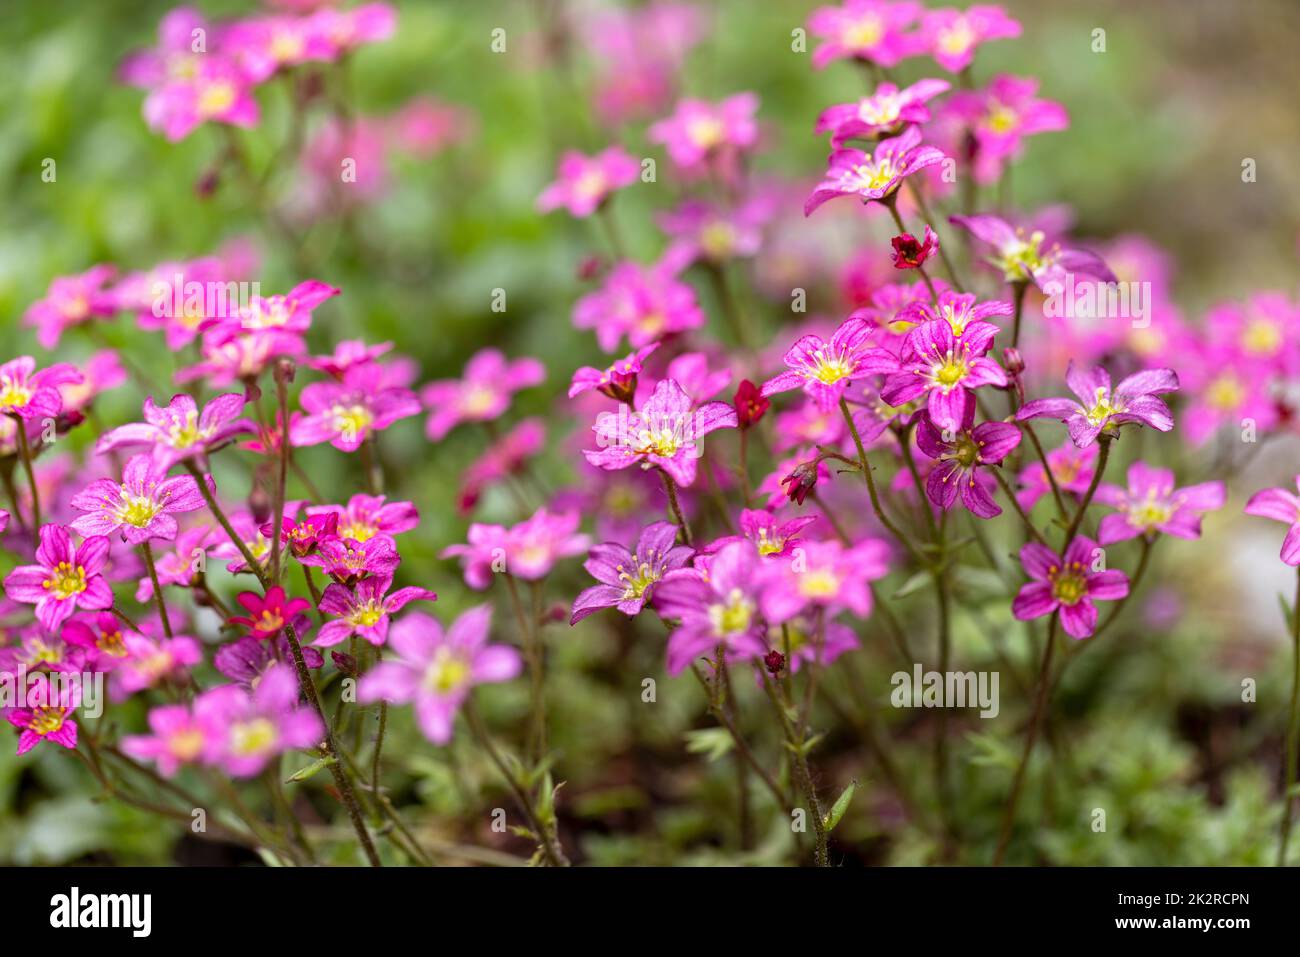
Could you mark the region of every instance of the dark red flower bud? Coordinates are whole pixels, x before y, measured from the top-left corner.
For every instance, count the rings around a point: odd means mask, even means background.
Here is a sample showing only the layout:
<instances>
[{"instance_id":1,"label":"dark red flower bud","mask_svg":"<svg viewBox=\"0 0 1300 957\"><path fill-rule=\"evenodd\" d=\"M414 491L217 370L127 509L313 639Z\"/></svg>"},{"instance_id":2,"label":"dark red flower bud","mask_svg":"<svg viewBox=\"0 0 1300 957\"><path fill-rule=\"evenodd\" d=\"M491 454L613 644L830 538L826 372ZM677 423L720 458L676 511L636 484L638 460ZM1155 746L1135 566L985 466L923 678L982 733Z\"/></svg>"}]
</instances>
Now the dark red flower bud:
<instances>
[{"instance_id":1,"label":"dark red flower bud","mask_svg":"<svg viewBox=\"0 0 1300 957\"><path fill-rule=\"evenodd\" d=\"M815 488L818 478L818 470L816 461L799 464L791 473L781 480L781 484L786 487L786 493L790 500L802 505L808 493Z\"/></svg>"},{"instance_id":2,"label":"dark red flower bud","mask_svg":"<svg viewBox=\"0 0 1300 957\"><path fill-rule=\"evenodd\" d=\"M922 241L907 232L890 239L893 250L891 257L896 269L912 269L919 268L939 246L938 238L927 223Z\"/></svg>"},{"instance_id":3,"label":"dark red flower bud","mask_svg":"<svg viewBox=\"0 0 1300 957\"><path fill-rule=\"evenodd\" d=\"M769 673L774 677L779 676L785 665L785 656L779 651L773 650L768 652L764 659L764 663Z\"/></svg>"},{"instance_id":4,"label":"dark red flower bud","mask_svg":"<svg viewBox=\"0 0 1300 957\"><path fill-rule=\"evenodd\" d=\"M638 373L622 373L615 371L611 371L607 382L598 387L599 392L617 401L632 406L635 394L638 380Z\"/></svg>"},{"instance_id":5,"label":"dark red flower bud","mask_svg":"<svg viewBox=\"0 0 1300 957\"><path fill-rule=\"evenodd\" d=\"M357 668L356 659L346 653L331 651L331 657L337 669L346 676L355 678L357 675Z\"/></svg>"},{"instance_id":6,"label":"dark red flower bud","mask_svg":"<svg viewBox=\"0 0 1300 957\"><path fill-rule=\"evenodd\" d=\"M605 263L601 256L591 255L583 259L579 264L577 270L577 278L581 281L592 281L599 277L605 270Z\"/></svg>"},{"instance_id":7,"label":"dark red flower bud","mask_svg":"<svg viewBox=\"0 0 1300 957\"><path fill-rule=\"evenodd\" d=\"M741 381L733 400L740 428L746 429L761 420L770 407L770 400L762 395L759 389L752 381L746 379Z\"/></svg>"}]
</instances>

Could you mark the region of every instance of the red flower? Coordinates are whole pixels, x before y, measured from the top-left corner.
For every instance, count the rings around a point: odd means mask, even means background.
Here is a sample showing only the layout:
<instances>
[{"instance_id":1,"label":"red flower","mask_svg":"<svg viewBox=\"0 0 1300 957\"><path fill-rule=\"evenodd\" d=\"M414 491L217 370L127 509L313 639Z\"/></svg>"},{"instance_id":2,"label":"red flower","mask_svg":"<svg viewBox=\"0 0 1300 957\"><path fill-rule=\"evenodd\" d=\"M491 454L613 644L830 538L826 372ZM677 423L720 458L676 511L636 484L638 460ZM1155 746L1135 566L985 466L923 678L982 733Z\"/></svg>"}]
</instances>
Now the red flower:
<instances>
[{"instance_id":1,"label":"red flower","mask_svg":"<svg viewBox=\"0 0 1300 957\"><path fill-rule=\"evenodd\" d=\"M248 617L231 617L230 623L246 626L252 635L259 638L272 638L298 615L312 606L307 599L297 598L286 600L286 593L282 587L274 586L263 597L251 592L244 592L238 595L237 602L250 613Z\"/></svg>"},{"instance_id":2,"label":"red flower","mask_svg":"<svg viewBox=\"0 0 1300 957\"><path fill-rule=\"evenodd\" d=\"M923 241L919 241L912 235L906 232L891 239L893 250L890 257L896 269L910 269L919 268L939 247L938 237L927 223L925 228Z\"/></svg>"},{"instance_id":3,"label":"red flower","mask_svg":"<svg viewBox=\"0 0 1300 957\"><path fill-rule=\"evenodd\" d=\"M740 428L746 429L761 420L770 407L770 400L762 395L759 389L752 381L746 379L741 381L733 400Z\"/></svg>"}]
</instances>

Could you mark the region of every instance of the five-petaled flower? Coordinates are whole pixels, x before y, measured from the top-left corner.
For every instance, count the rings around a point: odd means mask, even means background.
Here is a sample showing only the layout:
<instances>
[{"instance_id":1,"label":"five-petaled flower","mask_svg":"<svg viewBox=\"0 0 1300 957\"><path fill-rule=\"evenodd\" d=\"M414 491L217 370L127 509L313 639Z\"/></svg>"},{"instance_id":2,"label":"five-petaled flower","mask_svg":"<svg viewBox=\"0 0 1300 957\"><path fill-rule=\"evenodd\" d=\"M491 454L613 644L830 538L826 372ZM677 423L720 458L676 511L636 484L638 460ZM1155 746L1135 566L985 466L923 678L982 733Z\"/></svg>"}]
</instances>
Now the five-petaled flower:
<instances>
[{"instance_id":1,"label":"five-petaled flower","mask_svg":"<svg viewBox=\"0 0 1300 957\"><path fill-rule=\"evenodd\" d=\"M146 398L143 409L144 422L121 426L103 434L95 444L96 454L103 454L118 448L146 446L152 449L152 457L158 468L165 470L178 462L191 457L200 456L230 440L235 435L256 431L256 423L239 417L246 402L245 396L237 393L228 393L216 397L206 404L201 413L193 397L186 394L175 395L167 406L159 408L151 397Z\"/></svg>"},{"instance_id":2,"label":"five-petaled flower","mask_svg":"<svg viewBox=\"0 0 1300 957\"><path fill-rule=\"evenodd\" d=\"M817 119L814 132L821 133L828 131L832 132L831 145L838 148L848 139L874 137L899 132L904 125L925 123L931 119L931 112L926 102L949 90L950 84L946 81L935 79L923 79L901 90L892 83L881 83L872 95L856 102L834 105L825 110Z\"/></svg>"},{"instance_id":3,"label":"five-petaled flower","mask_svg":"<svg viewBox=\"0 0 1300 957\"><path fill-rule=\"evenodd\" d=\"M971 323L959 338L948 321L939 319L921 324L908 333L907 344L900 370L887 378L881 389L881 397L889 406L897 407L925 396L931 420L941 430L960 430L975 402L973 390L986 385L1003 386L1007 384L1006 372L987 354L998 327L986 322Z\"/></svg>"},{"instance_id":4,"label":"five-petaled flower","mask_svg":"<svg viewBox=\"0 0 1300 957\"><path fill-rule=\"evenodd\" d=\"M179 529L175 513L191 512L204 507L205 501L195 479L190 476L167 477L165 469L159 468L148 454L139 454L130 459L124 467L120 483L107 479L94 480L70 500L71 508L87 513L72 521L70 527L84 536L119 534L124 541L137 544L156 538L174 540ZM209 489L216 490L211 477L205 476Z\"/></svg>"},{"instance_id":5,"label":"five-petaled flower","mask_svg":"<svg viewBox=\"0 0 1300 957\"><path fill-rule=\"evenodd\" d=\"M311 601L301 598L288 598L283 586L276 585L266 591L265 595L259 595L254 592L241 592L236 600L248 612L247 616L234 616L229 619L230 624L241 625L248 629L251 635L261 639L268 639L277 636L286 626L293 625L298 617L312 607Z\"/></svg>"},{"instance_id":6,"label":"five-petaled flower","mask_svg":"<svg viewBox=\"0 0 1300 957\"><path fill-rule=\"evenodd\" d=\"M382 646L386 642L391 616L415 600L435 601L438 597L433 591L415 586L404 587L388 594L392 579L376 576L360 580L352 589L334 582L327 586L318 607L321 612L338 617L322 626L313 644L318 647L330 647L338 644L354 634L376 646Z\"/></svg>"},{"instance_id":7,"label":"five-petaled flower","mask_svg":"<svg viewBox=\"0 0 1300 957\"><path fill-rule=\"evenodd\" d=\"M101 535L89 535L75 550L67 527L55 524L41 526L35 564L20 566L12 570L4 580L4 593L13 601L35 605L36 618L45 629L57 633L60 625L70 617L75 609L99 610L113 607L113 593L101 573L106 565L110 548L109 539Z\"/></svg>"},{"instance_id":8,"label":"five-petaled flower","mask_svg":"<svg viewBox=\"0 0 1300 957\"><path fill-rule=\"evenodd\" d=\"M864 202L890 200L907 176L944 161L946 155L937 147L921 144L921 132L916 126L910 126L899 136L881 141L868 153L853 148L838 148L831 154L824 179L805 202L804 213L809 215L827 201L843 196L857 196Z\"/></svg>"},{"instance_id":9,"label":"five-petaled flower","mask_svg":"<svg viewBox=\"0 0 1300 957\"><path fill-rule=\"evenodd\" d=\"M1020 620L1029 620L1058 611L1065 632L1075 638L1087 638L1095 632L1098 616L1095 601L1116 600L1126 597L1129 590L1128 576L1122 571L1111 569L1095 570L1103 551L1096 543L1084 536L1079 536L1071 542L1062 556L1039 542L1029 542L1021 549L1020 556L1025 572L1033 580L1021 587L1012 604L1013 615Z\"/></svg>"},{"instance_id":10,"label":"five-petaled flower","mask_svg":"<svg viewBox=\"0 0 1300 957\"><path fill-rule=\"evenodd\" d=\"M1179 489L1175 487L1175 475L1171 469L1152 467L1138 460L1129 467L1127 489L1104 483L1095 492L1095 500L1120 510L1102 518L1098 527L1098 540L1101 545L1108 545L1143 535L1152 535L1158 532L1185 539L1198 539L1201 534L1201 518L1204 513L1222 508L1226 498L1225 484L1220 481L1205 482Z\"/></svg>"},{"instance_id":11,"label":"five-petaled flower","mask_svg":"<svg viewBox=\"0 0 1300 957\"><path fill-rule=\"evenodd\" d=\"M1100 366L1082 372L1071 361L1066 374L1066 382L1079 399L1047 398L1029 401L1017 412L1016 419L1022 421L1042 417L1053 418L1064 422L1075 445L1084 448L1094 443L1100 435L1113 436L1125 424L1147 425L1163 432L1169 432L1175 424L1167 405L1157 395L1179 390L1179 379L1172 369L1153 369L1134 373L1112 388L1110 375Z\"/></svg>"},{"instance_id":12,"label":"five-petaled flower","mask_svg":"<svg viewBox=\"0 0 1300 957\"><path fill-rule=\"evenodd\" d=\"M627 405L620 405L618 413L602 413L593 429L600 449L583 451L588 463L607 470L618 470L640 463L644 468L659 467L680 486L690 486L695 480L697 459L702 453L700 439L717 428L737 428L738 421L735 409L723 402L708 402L693 410L690 398L673 379L659 381L651 398L633 413Z\"/></svg>"},{"instance_id":13,"label":"five-petaled flower","mask_svg":"<svg viewBox=\"0 0 1300 957\"><path fill-rule=\"evenodd\" d=\"M744 541L726 545L710 560L707 579L697 568L683 568L669 574L658 583L653 604L662 617L680 621L669 637L667 652L667 668L670 675L679 674L697 657L722 650L727 660L764 656L768 650L763 639L765 628L759 609L761 558L752 542Z\"/></svg>"},{"instance_id":14,"label":"five-petaled flower","mask_svg":"<svg viewBox=\"0 0 1300 957\"><path fill-rule=\"evenodd\" d=\"M872 325L862 318L850 318L839 326L828 342L815 334L804 335L782 357L789 370L765 382L760 393L765 397L796 388L802 388L822 411L834 410L850 382L876 374L897 372L898 360L874 342Z\"/></svg>"},{"instance_id":15,"label":"five-petaled flower","mask_svg":"<svg viewBox=\"0 0 1300 957\"><path fill-rule=\"evenodd\" d=\"M583 567L600 583L581 592L574 602L570 621L572 625L603 608L616 607L626 615L635 616L652 596L657 583L669 572L684 566L692 554L692 548L676 544L677 526L667 522L656 522L643 528L634 553L618 543L606 543L593 546Z\"/></svg>"},{"instance_id":16,"label":"five-petaled flower","mask_svg":"<svg viewBox=\"0 0 1300 957\"><path fill-rule=\"evenodd\" d=\"M966 508L976 516L987 519L997 516L1002 511L980 480L980 469L997 465L1018 446L1021 439L1021 429L1012 423L996 421L985 422L972 428L975 408L971 404L959 430L939 430L927 413L922 413L917 424L917 443L922 452L937 462L926 479L926 493L932 503L946 510L954 505L959 495Z\"/></svg>"},{"instance_id":17,"label":"five-petaled flower","mask_svg":"<svg viewBox=\"0 0 1300 957\"><path fill-rule=\"evenodd\" d=\"M613 192L634 183L638 177L641 166L635 158L620 146L612 146L593 156L588 156L576 151L565 151L558 165L557 178L544 189L537 201L537 208L545 213L563 206L575 217L584 218L595 212Z\"/></svg>"}]
</instances>

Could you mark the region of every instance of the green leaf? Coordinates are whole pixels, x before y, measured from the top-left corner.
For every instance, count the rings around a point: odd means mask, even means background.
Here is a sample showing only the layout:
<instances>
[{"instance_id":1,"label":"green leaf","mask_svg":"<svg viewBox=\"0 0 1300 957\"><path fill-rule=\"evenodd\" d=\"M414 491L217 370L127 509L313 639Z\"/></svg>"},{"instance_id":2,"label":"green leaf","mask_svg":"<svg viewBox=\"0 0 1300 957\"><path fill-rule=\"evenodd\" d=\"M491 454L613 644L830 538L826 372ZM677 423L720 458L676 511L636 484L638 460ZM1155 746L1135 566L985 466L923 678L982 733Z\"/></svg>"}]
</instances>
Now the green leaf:
<instances>
[{"instance_id":1,"label":"green leaf","mask_svg":"<svg viewBox=\"0 0 1300 957\"><path fill-rule=\"evenodd\" d=\"M833 831L844 815L856 790L857 782L852 780L835 802L825 819L825 827L828 832Z\"/></svg>"},{"instance_id":2,"label":"green leaf","mask_svg":"<svg viewBox=\"0 0 1300 957\"><path fill-rule=\"evenodd\" d=\"M715 761L723 757L732 750L734 743L728 731L724 728L707 728L685 731L684 736L688 753L704 754L710 762Z\"/></svg>"},{"instance_id":3,"label":"green leaf","mask_svg":"<svg viewBox=\"0 0 1300 957\"><path fill-rule=\"evenodd\" d=\"M904 582L893 594L893 599L901 599L927 586L931 580L931 574L927 569L915 573Z\"/></svg>"},{"instance_id":4,"label":"green leaf","mask_svg":"<svg viewBox=\"0 0 1300 957\"><path fill-rule=\"evenodd\" d=\"M1018 757L1014 750L1005 743L1003 739L987 733L973 732L965 736L977 753L970 759L971 763L981 766L1000 767L1013 772L1018 763Z\"/></svg>"},{"instance_id":5,"label":"green leaf","mask_svg":"<svg viewBox=\"0 0 1300 957\"><path fill-rule=\"evenodd\" d=\"M291 783L304 781L309 779L330 766L337 763L337 759L332 757L320 758L291 775L286 781L286 783Z\"/></svg>"}]
</instances>

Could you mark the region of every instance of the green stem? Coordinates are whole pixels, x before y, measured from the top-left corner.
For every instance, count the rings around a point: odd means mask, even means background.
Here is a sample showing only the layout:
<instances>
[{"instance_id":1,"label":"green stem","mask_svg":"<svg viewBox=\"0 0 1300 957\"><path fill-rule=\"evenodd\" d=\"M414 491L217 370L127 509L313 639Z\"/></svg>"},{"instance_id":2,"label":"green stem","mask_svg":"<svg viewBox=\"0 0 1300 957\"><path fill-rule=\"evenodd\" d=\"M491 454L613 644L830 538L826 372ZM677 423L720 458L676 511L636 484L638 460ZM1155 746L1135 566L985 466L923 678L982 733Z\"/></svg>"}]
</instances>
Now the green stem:
<instances>
[{"instance_id":1,"label":"green stem","mask_svg":"<svg viewBox=\"0 0 1300 957\"><path fill-rule=\"evenodd\" d=\"M659 468L672 513L681 533L684 544L693 548L693 537L681 508L677 493L676 483L666 470Z\"/></svg>"},{"instance_id":2,"label":"green stem","mask_svg":"<svg viewBox=\"0 0 1300 957\"><path fill-rule=\"evenodd\" d=\"M540 646L536 632L536 621L530 624L519 594L518 587L512 575L507 574L505 578L511 602L520 630L530 676L530 709L531 729L529 737L531 754L534 761L540 762L546 753L547 740L543 664Z\"/></svg>"},{"instance_id":3,"label":"green stem","mask_svg":"<svg viewBox=\"0 0 1300 957\"><path fill-rule=\"evenodd\" d=\"M141 550L151 582L155 602L158 609L164 632L169 639L173 637L173 633L157 573L154 557L149 541L146 540L140 543Z\"/></svg>"},{"instance_id":4,"label":"green stem","mask_svg":"<svg viewBox=\"0 0 1300 957\"><path fill-rule=\"evenodd\" d=\"M35 544L39 546L39 532L41 525L41 510L40 495L34 473L33 460L26 430L26 421L14 415L13 417L20 456L31 494L33 519L32 531Z\"/></svg>"},{"instance_id":5,"label":"green stem","mask_svg":"<svg viewBox=\"0 0 1300 957\"><path fill-rule=\"evenodd\" d=\"M845 399L841 398L840 407L854 441L859 463L867 484L873 512L881 523L905 548L914 559L919 559L919 555L910 541L886 515L883 510L861 436L853 420L851 411Z\"/></svg>"}]
</instances>

